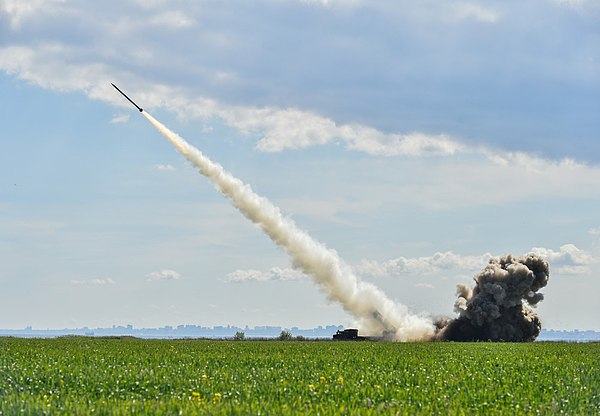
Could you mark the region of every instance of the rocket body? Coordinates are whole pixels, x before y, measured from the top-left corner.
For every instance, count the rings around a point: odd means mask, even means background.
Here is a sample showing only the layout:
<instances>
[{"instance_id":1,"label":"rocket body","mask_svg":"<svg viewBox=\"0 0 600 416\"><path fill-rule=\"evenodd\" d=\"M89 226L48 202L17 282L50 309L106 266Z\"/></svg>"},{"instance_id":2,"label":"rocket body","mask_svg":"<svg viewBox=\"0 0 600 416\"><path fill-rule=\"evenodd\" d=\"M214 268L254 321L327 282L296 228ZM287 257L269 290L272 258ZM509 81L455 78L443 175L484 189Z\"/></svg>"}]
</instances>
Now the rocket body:
<instances>
[{"instance_id":1,"label":"rocket body","mask_svg":"<svg viewBox=\"0 0 600 416\"><path fill-rule=\"evenodd\" d=\"M131 99L122 91L114 84L112 83L110 84L119 92L132 104L141 112L143 112L143 109L140 107Z\"/></svg>"}]
</instances>

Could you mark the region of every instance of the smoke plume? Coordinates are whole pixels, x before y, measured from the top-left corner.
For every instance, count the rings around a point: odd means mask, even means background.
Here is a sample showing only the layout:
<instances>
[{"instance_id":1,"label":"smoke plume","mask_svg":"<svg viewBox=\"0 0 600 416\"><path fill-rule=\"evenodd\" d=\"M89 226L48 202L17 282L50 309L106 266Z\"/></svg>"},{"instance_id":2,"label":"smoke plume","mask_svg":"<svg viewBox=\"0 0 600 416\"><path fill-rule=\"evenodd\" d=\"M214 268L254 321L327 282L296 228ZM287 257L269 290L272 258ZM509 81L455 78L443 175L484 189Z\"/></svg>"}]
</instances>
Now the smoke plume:
<instances>
[{"instance_id":1,"label":"smoke plume","mask_svg":"<svg viewBox=\"0 0 600 416\"><path fill-rule=\"evenodd\" d=\"M474 278L476 286L470 287L461 284L457 288L457 298L454 309L459 315L455 320L442 319L435 323L439 330L434 338L439 340L460 341L497 341L518 342L533 341L540 334L541 326L539 318L527 305L535 307L543 298L543 294L537 292L547 284L549 276L549 266L544 258L534 253L521 257L506 256L499 258L492 258L487 266Z\"/></svg>"},{"instance_id":2,"label":"smoke plume","mask_svg":"<svg viewBox=\"0 0 600 416\"><path fill-rule=\"evenodd\" d=\"M297 228L294 222L283 217L279 209L266 199L255 194L251 188L224 170L222 166L211 161L198 150L144 111L142 114L205 176L210 180L221 193L230 199L235 207L244 215L263 230L274 242L285 250L291 258L294 267L309 275L330 300L337 302L349 313L354 316L360 329L366 335L379 335L383 334L389 338L402 341L431 339L434 335L434 325L430 319L411 314L406 307L393 302L379 289L373 285L358 280L351 270L339 257L336 252L315 241L308 234Z\"/></svg>"}]
</instances>

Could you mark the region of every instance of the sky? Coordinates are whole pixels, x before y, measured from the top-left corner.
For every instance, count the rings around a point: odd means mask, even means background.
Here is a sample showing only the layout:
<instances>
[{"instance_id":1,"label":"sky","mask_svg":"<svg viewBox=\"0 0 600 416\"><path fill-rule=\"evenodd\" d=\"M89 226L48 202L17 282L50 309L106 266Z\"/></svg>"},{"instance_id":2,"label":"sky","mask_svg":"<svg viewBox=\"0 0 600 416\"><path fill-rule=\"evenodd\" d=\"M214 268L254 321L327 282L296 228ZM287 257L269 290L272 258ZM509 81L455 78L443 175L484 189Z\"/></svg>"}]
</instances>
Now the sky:
<instances>
[{"instance_id":1,"label":"sky","mask_svg":"<svg viewBox=\"0 0 600 416\"><path fill-rule=\"evenodd\" d=\"M354 319L319 291L310 278L294 270L288 256L224 199L109 83L114 82L144 109L276 205L303 230L333 250L361 277L416 314L452 316L456 285L469 283L493 255L537 253L547 257L552 271L543 302L536 308L544 328L600 330L600 53L600 3L594 0L454 1L269 0L220 2L143 0L88 2L73 0L0 0L0 263L0 328L76 328L133 324L137 327L189 324L306 327L331 324L352 325Z\"/></svg>"}]
</instances>

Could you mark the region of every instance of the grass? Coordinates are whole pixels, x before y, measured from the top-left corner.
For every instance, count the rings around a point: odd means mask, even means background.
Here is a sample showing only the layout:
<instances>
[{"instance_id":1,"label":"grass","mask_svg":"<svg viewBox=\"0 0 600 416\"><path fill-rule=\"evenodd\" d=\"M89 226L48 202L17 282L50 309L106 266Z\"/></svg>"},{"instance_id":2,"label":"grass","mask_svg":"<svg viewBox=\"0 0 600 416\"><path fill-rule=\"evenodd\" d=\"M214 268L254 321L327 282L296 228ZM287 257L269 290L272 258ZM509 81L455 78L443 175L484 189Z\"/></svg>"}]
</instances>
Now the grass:
<instances>
[{"instance_id":1,"label":"grass","mask_svg":"<svg viewBox=\"0 0 600 416\"><path fill-rule=\"evenodd\" d=\"M0 338L0 414L116 414L356 414L597 414L600 407L600 344L539 343L521 344L474 343L397 343L165 340L79 338L37 339Z\"/></svg>"}]
</instances>

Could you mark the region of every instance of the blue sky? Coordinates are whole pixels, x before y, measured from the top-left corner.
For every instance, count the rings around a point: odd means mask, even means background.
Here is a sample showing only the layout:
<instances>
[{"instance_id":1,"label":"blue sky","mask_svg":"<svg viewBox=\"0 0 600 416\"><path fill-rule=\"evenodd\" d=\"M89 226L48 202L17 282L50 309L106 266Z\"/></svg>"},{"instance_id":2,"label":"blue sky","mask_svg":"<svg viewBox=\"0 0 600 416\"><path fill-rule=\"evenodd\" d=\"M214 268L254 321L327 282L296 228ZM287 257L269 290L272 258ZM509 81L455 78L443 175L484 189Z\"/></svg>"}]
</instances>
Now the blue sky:
<instances>
[{"instance_id":1,"label":"blue sky","mask_svg":"<svg viewBox=\"0 0 600 416\"><path fill-rule=\"evenodd\" d=\"M600 330L600 244L600 7L596 1L533 0L520 2L472 1L237 1L221 2L0 0L0 110L2 115L0 201L0 328L48 327L203 324L310 326L332 323L350 325L353 320L337 305L330 303L308 278L292 271L288 257L232 207L109 84L114 81L142 107L280 207L302 229L337 252L361 276L416 313L452 314L455 286L470 281L492 255L541 253L551 262L551 277L538 311L546 328Z\"/></svg>"}]
</instances>

